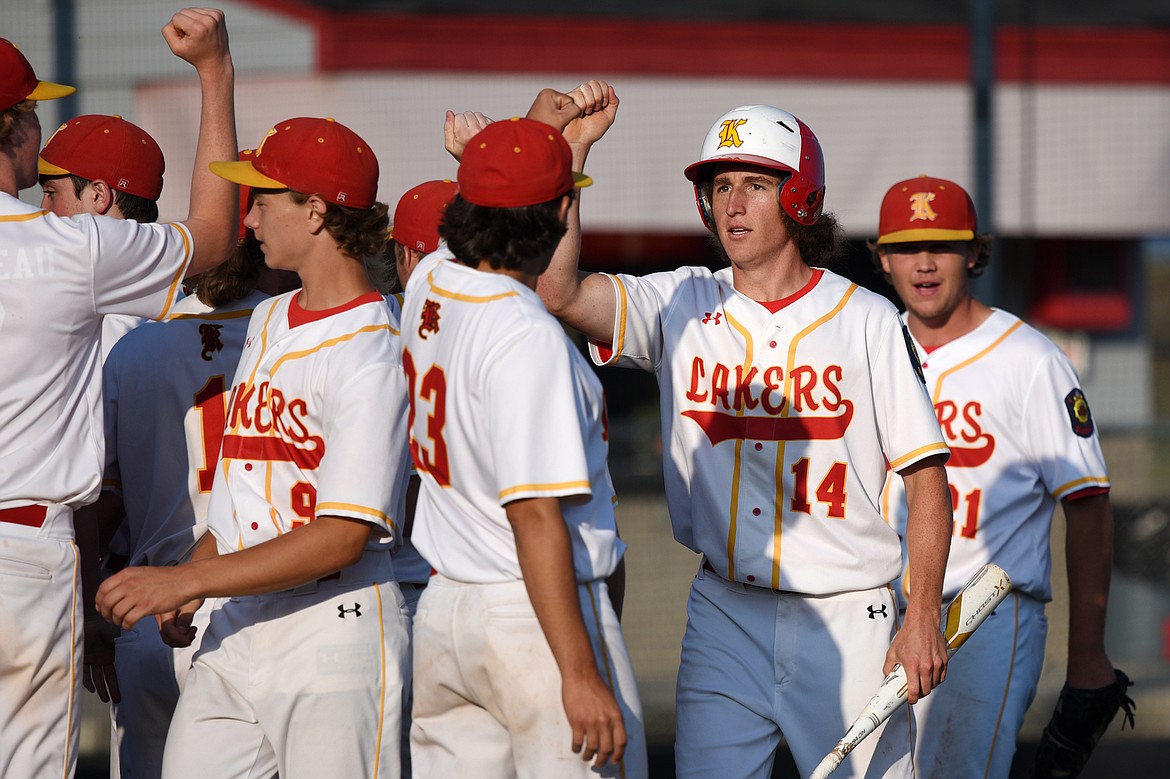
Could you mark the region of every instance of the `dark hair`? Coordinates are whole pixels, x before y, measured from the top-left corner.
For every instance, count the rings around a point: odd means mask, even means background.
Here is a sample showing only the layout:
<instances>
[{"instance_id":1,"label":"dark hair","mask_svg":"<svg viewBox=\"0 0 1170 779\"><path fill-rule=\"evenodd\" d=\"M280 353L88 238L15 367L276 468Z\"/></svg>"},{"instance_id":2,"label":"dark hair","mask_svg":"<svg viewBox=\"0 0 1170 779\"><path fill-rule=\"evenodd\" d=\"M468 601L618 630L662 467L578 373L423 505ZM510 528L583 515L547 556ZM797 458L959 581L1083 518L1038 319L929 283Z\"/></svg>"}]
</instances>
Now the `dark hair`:
<instances>
[{"instance_id":1,"label":"dark hair","mask_svg":"<svg viewBox=\"0 0 1170 779\"><path fill-rule=\"evenodd\" d=\"M439 232L456 258L464 264L475 268L481 260L488 262L493 269L516 270L539 275L546 269L561 239L566 234L566 222L560 213L563 195L539 204L512 208L485 207L470 203L457 194L446 209Z\"/></svg>"},{"instance_id":2,"label":"dark hair","mask_svg":"<svg viewBox=\"0 0 1170 779\"><path fill-rule=\"evenodd\" d=\"M34 111L36 106L36 101L26 99L0 111L0 148L8 146L17 129L24 120L26 115Z\"/></svg>"},{"instance_id":3,"label":"dark hair","mask_svg":"<svg viewBox=\"0 0 1170 779\"><path fill-rule=\"evenodd\" d=\"M367 209L359 209L338 205L329 201L324 201L326 205L324 217L325 228L329 234L337 243L342 252L355 259L362 260L382 254L385 250L389 225L388 205L376 201L373 206ZM297 205L302 205L307 202L310 196L288 189L289 194Z\"/></svg>"},{"instance_id":4,"label":"dark hair","mask_svg":"<svg viewBox=\"0 0 1170 779\"><path fill-rule=\"evenodd\" d=\"M972 242L976 244L977 254L974 264L966 270L968 278L976 278L980 276L989 263L994 241L992 234L983 233L976 235ZM888 245L880 245L871 239L866 244L871 253L871 258L877 271L883 275L887 283L893 283L890 275L884 271L880 255L881 248Z\"/></svg>"},{"instance_id":5,"label":"dark hair","mask_svg":"<svg viewBox=\"0 0 1170 779\"><path fill-rule=\"evenodd\" d=\"M260 244L249 230L245 239L237 240L235 249L230 257L222 263L210 269L185 280L184 284L192 294L197 295L202 302L211 307L218 307L244 298L254 289L265 264Z\"/></svg>"},{"instance_id":6,"label":"dark hair","mask_svg":"<svg viewBox=\"0 0 1170 779\"><path fill-rule=\"evenodd\" d=\"M405 254L406 249L396 241L389 239L381 253L368 257L366 261L366 268L377 291L384 295L390 295L402 291L402 285L397 272L397 263Z\"/></svg>"},{"instance_id":7,"label":"dark hair","mask_svg":"<svg viewBox=\"0 0 1170 779\"><path fill-rule=\"evenodd\" d=\"M110 186L114 201L124 218L141 223L155 223L158 218L158 209L156 201L121 191ZM93 181L74 174L69 174L65 176L48 176L43 178L52 179L68 178L72 183L75 196L80 198L82 191Z\"/></svg>"},{"instance_id":8,"label":"dark hair","mask_svg":"<svg viewBox=\"0 0 1170 779\"><path fill-rule=\"evenodd\" d=\"M804 263L811 267L826 267L842 254L844 247L843 234L836 216L830 212L823 212L817 221L811 225L806 225L796 222L781 206L780 211L781 220L790 238L795 242ZM700 182L700 188L707 203L712 203L713 176L709 176ZM712 231L710 237L711 243L725 263L730 261L716 231Z\"/></svg>"}]
</instances>

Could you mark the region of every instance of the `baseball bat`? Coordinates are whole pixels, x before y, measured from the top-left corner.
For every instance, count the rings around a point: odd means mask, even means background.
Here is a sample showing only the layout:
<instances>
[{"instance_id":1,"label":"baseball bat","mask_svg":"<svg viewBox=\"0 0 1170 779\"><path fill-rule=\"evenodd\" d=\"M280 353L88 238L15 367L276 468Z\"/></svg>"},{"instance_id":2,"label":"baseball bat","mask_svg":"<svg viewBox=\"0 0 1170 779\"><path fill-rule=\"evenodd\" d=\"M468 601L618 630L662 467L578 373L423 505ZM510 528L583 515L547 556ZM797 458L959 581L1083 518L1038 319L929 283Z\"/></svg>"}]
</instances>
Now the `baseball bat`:
<instances>
[{"instance_id":1,"label":"baseball bat","mask_svg":"<svg viewBox=\"0 0 1170 779\"><path fill-rule=\"evenodd\" d=\"M1003 569L991 562L981 568L955 597L943 612L941 629L946 642L948 659L956 652L1008 594L1012 587L1010 579ZM842 762L849 753L905 702L907 695L907 682L905 670L898 664L883 681L874 695L833 750L825 757L811 774L809 779L826 779Z\"/></svg>"}]
</instances>

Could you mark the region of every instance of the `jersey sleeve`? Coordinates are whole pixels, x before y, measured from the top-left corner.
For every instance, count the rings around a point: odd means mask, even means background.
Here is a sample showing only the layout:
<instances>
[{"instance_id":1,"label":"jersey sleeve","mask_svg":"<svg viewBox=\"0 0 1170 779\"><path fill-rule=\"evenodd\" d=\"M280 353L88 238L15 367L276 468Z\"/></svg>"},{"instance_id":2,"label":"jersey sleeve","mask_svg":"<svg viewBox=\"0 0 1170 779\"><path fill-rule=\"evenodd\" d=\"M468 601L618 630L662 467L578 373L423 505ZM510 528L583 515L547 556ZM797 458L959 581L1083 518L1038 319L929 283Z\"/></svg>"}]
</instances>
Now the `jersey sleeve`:
<instances>
[{"instance_id":1,"label":"jersey sleeve","mask_svg":"<svg viewBox=\"0 0 1170 779\"><path fill-rule=\"evenodd\" d=\"M949 453L923 379L916 352L903 323L896 313L892 311L883 324L872 365L875 412L881 446L892 471L899 471L930 456Z\"/></svg>"},{"instance_id":2,"label":"jersey sleeve","mask_svg":"<svg viewBox=\"0 0 1170 779\"><path fill-rule=\"evenodd\" d=\"M89 231L94 273L93 283L96 311L101 314L119 314L155 319L164 317L178 299L181 283L191 259L192 239L185 226L178 224L147 224L105 217L83 217L78 220L81 227Z\"/></svg>"},{"instance_id":3,"label":"jersey sleeve","mask_svg":"<svg viewBox=\"0 0 1170 779\"><path fill-rule=\"evenodd\" d=\"M613 284L616 301L613 343L607 344L590 340L590 356L597 365L619 365L653 371L663 358L663 344L662 323L663 313L684 276L680 272L662 273L639 277L625 274L617 275L604 274Z\"/></svg>"},{"instance_id":4,"label":"jersey sleeve","mask_svg":"<svg viewBox=\"0 0 1170 779\"><path fill-rule=\"evenodd\" d=\"M491 410L489 439L500 506L520 498L588 495L592 493L582 428L581 412L569 349L574 348L557 325L551 323L530 329L494 352L484 373L485 407Z\"/></svg>"},{"instance_id":5,"label":"jersey sleeve","mask_svg":"<svg viewBox=\"0 0 1170 779\"><path fill-rule=\"evenodd\" d=\"M1074 369L1062 353L1054 350L1038 364L1031 384L1024 398L1023 420L1029 431L1024 438L1029 451L1029 459L1039 464L1044 485L1053 496L1060 499L1087 488L1108 488L1110 484L1094 420Z\"/></svg>"},{"instance_id":6,"label":"jersey sleeve","mask_svg":"<svg viewBox=\"0 0 1170 779\"><path fill-rule=\"evenodd\" d=\"M340 516L365 521L383 530L393 547L399 545L404 524L406 487L409 471L409 457L407 439L407 393L405 376L400 365L388 360L372 361L355 371L329 394L325 432L327 449L320 466L316 510L316 515Z\"/></svg>"}]
</instances>

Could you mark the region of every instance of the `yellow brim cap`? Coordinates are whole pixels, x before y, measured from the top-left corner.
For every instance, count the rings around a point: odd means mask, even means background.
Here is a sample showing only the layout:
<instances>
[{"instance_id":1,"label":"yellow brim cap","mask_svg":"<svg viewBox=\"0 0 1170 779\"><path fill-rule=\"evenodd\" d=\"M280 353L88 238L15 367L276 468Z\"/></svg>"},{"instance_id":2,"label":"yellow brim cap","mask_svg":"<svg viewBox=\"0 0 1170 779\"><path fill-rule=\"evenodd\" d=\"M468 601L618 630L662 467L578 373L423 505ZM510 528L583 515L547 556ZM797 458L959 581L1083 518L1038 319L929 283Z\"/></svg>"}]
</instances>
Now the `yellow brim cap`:
<instances>
[{"instance_id":1,"label":"yellow brim cap","mask_svg":"<svg viewBox=\"0 0 1170 779\"><path fill-rule=\"evenodd\" d=\"M574 186L578 188L582 188L590 186L593 184L592 178L582 173L574 171L572 174L574 181Z\"/></svg>"},{"instance_id":2,"label":"yellow brim cap","mask_svg":"<svg viewBox=\"0 0 1170 779\"><path fill-rule=\"evenodd\" d=\"M235 183L261 189L285 189L289 188L287 184L268 177L256 170L251 161L216 161L209 164L211 171L222 178Z\"/></svg>"},{"instance_id":3,"label":"yellow brim cap","mask_svg":"<svg viewBox=\"0 0 1170 779\"><path fill-rule=\"evenodd\" d=\"M58 176L71 175L71 171L65 169L48 162L38 156L38 174L48 176Z\"/></svg>"},{"instance_id":4,"label":"yellow brim cap","mask_svg":"<svg viewBox=\"0 0 1170 779\"><path fill-rule=\"evenodd\" d=\"M41 101L61 98L72 94L76 92L76 87L58 84L51 82L39 81L37 86L27 97L27 99Z\"/></svg>"}]
</instances>

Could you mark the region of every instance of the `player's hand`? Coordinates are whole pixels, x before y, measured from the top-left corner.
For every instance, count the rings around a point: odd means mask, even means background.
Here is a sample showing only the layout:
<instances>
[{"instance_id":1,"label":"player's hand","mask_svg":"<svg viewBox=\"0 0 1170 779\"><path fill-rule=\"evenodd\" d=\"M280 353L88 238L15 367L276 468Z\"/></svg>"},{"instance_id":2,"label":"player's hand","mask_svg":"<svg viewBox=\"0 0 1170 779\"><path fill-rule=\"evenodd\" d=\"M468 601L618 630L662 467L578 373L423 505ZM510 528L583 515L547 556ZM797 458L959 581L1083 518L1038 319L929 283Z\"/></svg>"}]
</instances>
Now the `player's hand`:
<instances>
[{"instance_id":1,"label":"player's hand","mask_svg":"<svg viewBox=\"0 0 1170 779\"><path fill-rule=\"evenodd\" d=\"M566 124L563 133L567 141L572 145L588 147L601 138L612 125L616 117L619 101L612 86L605 81L599 80L591 80L580 85L569 93L581 112L581 116Z\"/></svg>"},{"instance_id":2,"label":"player's hand","mask_svg":"<svg viewBox=\"0 0 1170 779\"><path fill-rule=\"evenodd\" d=\"M572 731L572 749L574 753L580 752L584 761L593 760L596 768L610 762L617 764L623 757L627 742L627 737L620 708L612 693L595 673L577 682L567 678L563 680L562 691L563 703Z\"/></svg>"},{"instance_id":3,"label":"player's hand","mask_svg":"<svg viewBox=\"0 0 1170 779\"><path fill-rule=\"evenodd\" d=\"M454 157L456 161L460 161L467 144L471 139L493 121L481 112L470 111L458 113L448 110L445 115L444 130L444 145L447 151Z\"/></svg>"},{"instance_id":4,"label":"player's hand","mask_svg":"<svg viewBox=\"0 0 1170 779\"><path fill-rule=\"evenodd\" d=\"M221 10L205 8L185 8L174 15L171 20L162 30L163 37L174 54L195 66L197 70L230 61L227 30L224 21L224 15Z\"/></svg>"},{"instance_id":5,"label":"player's hand","mask_svg":"<svg viewBox=\"0 0 1170 779\"><path fill-rule=\"evenodd\" d=\"M573 120L581 115L581 108L572 96L558 92L550 88L545 88L540 91L525 117L550 125L558 131L562 131Z\"/></svg>"},{"instance_id":6,"label":"player's hand","mask_svg":"<svg viewBox=\"0 0 1170 779\"><path fill-rule=\"evenodd\" d=\"M97 606L103 617L124 629L131 629L140 619L157 614L175 611L192 601L195 594L187 590L188 585L181 566L131 566L105 580L99 588L96 600Z\"/></svg>"},{"instance_id":7,"label":"player's hand","mask_svg":"<svg viewBox=\"0 0 1170 779\"><path fill-rule=\"evenodd\" d=\"M102 703L120 703L121 699L119 686L114 666L115 648L114 641L119 634L118 628L101 618L94 615L85 618L83 632L83 684L86 690L97 694Z\"/></svg>"},{"instance_id":8,"label":"player's hand","mask_svg":"<svg viewBox=\"0 0 1170 779\"><path fill-rule=\"evenodd\" d=\"M945 680L947 660L946 646L937 619L911 619L908 611L907 619L892 641L886 657L883 673L888 675L897 664L901 664L907 675L907 700L911 705Z\"/></svg>"},{"instance_id":9,"label":"player's hand","mask_svg":"<svg viewBox=\"0 0 1170 779\"><path fill-rule=\"evenodd\" d=\"M174 611L155 615L156 620L159 627L160 636L164 643L173 648L184 648L190 646L197 636L197 628L192 625L194 614L203 604L203 599L196 599Z\"/></svg>"}]
</instances>

